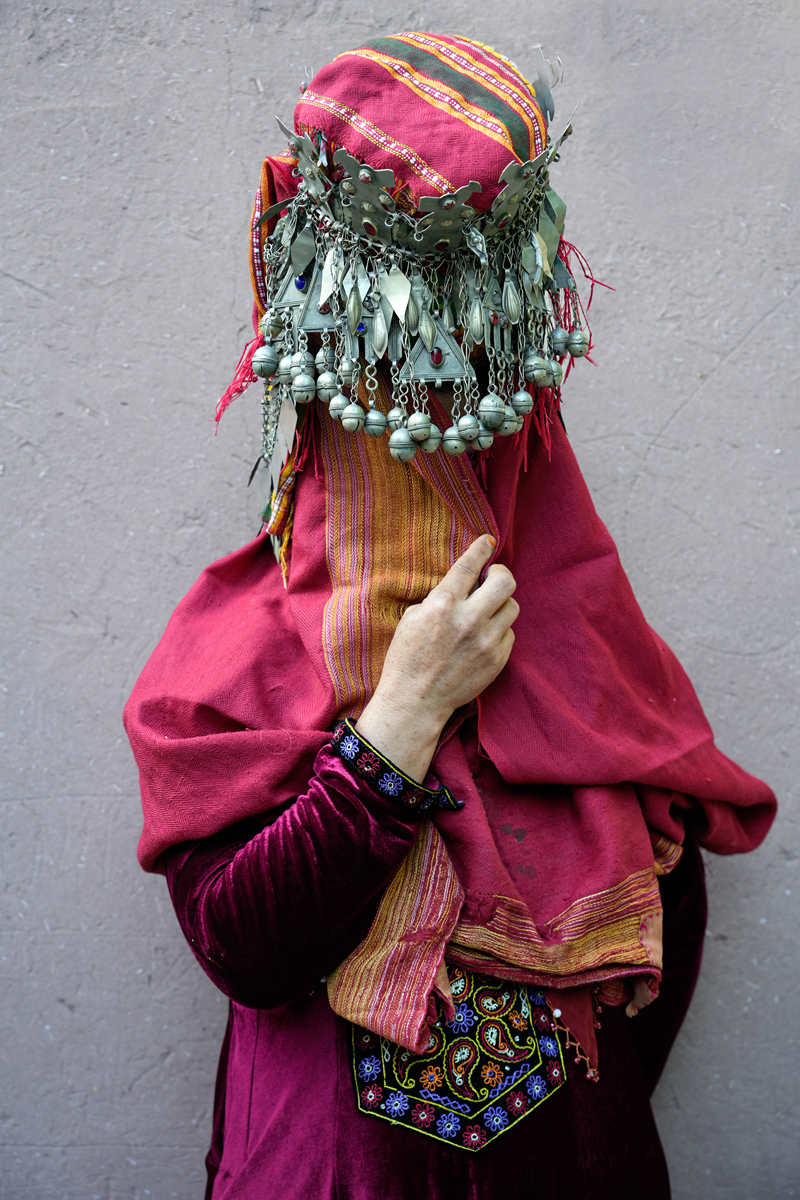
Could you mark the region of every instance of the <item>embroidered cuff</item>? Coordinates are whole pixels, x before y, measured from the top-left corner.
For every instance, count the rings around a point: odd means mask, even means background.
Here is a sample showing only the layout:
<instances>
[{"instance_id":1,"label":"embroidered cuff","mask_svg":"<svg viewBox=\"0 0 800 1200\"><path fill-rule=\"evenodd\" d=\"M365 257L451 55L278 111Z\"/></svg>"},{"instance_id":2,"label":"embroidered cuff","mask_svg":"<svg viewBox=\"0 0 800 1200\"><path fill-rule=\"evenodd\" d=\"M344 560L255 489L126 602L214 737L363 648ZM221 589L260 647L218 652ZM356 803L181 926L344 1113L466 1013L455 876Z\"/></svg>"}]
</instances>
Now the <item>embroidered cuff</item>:
<instances>
[{"instance_id":1,"label":"embroidered cuff","mask_svg":"<svg viewBox=\"0 0 800 1200\"><path fill-rule=\"evenodd\" d=\"M383 756L356 730L354 721L349 717L336 723L331 739L331 746L352 772L367 783L377 795L416 812L423 813L433 808L458 810L464 807L464 802L455 799L446 787L441 784L436 790L427 788L408 777Z\"/></svg>"}]
</instances>

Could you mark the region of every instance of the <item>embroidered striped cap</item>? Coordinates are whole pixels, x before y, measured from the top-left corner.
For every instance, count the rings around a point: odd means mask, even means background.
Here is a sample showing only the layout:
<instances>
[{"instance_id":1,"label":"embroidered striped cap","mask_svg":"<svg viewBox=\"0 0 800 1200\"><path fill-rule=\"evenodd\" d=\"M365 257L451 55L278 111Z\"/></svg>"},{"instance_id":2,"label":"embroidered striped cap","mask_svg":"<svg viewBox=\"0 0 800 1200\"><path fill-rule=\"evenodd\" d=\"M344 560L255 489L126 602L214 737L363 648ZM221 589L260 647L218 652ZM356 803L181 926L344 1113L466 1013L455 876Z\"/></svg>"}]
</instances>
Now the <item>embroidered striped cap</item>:
<instances>
[{"instance_id":1,"label":"embroidered striped cap","mask_svg":"<svg viewBox=\"0 0 800 1200\"><path fill-rule=\"evenodd\" d=\"M402 33L372 40L341 55L314 76L295 110L295 130L308 133L318 143L320 133L329 147L328 158L339 146L375 169L393 169L395 177L395 196L406 197L410 208L417 208L421 196L448 194L474 178L483 188L469 200L478 211L486 211L501 188L498 176L511 161L524 162L536 157L547 144L547 122L532 85L527 82L513 63L490 48L466 38L419 33Z\"/></svg>"}]
</instances>

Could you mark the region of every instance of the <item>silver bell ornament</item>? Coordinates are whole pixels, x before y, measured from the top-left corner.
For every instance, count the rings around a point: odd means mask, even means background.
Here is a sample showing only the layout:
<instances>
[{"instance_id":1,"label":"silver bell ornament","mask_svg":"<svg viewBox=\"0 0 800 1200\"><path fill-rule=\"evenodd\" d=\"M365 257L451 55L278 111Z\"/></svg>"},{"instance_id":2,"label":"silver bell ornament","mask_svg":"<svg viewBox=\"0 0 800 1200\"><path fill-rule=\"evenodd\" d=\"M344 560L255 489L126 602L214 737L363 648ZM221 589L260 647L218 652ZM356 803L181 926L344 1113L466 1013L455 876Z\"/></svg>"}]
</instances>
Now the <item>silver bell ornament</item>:
<instances>
[{"instance_id":1,"label":"silver bell ornament","mask_svg":"<svg viewBox=\"0 0 800 1200\"><path fill-rule=\"evenodd\" d=\"M460 417L457 424L458 432L462 439L471 443L477 438L480 432L481 424L478 419L474 414L469 413Z\"/></svg>"},{"instance_id":2,"label":"silver bell ornament","mask_svg":"<svg viewBox=\"0 0 800 1200\"><path fill-rule=\"evenodd\" d=\"M511 405L515 412L520 416L526 415L532 411L533 405L533 399L525 389L521 389L512 396Z\"/></svg>"},{"instance_id":3,"label":"silver bell ornament","mask_svg":"<svg viewBox=\"0 0 800 1200\"><path fill-rule=\"evenodd\" d=\"M415 411L409 417L407 423L407 428L409 433L415 442L422 443L427 439L430 433L431 425L431 420L429 414L419 411Z\"/></svg>"},{"instance_id":4,"label":"silver bell ornament","mask_svg":"<svg viewBox=\"0 0 800 1200\"><path fill-rule=\"evenodd\" d=\"M318 377L316 381L316 393L319 399L325 402L329 402L338 394L339 390L338 382L335 374L331 371L323 371Z\"/></svg>"},{"instance_id":5,"label":"silver bell ornament","mask_svg":"<svg viewBox=\"0 0 800 1200\"><path fill-rule=\"evenodd\" d=\"M353 433L358 432L364 427L365 421L365 414L363 409L356 401L348 404L341 414L341 422L344 428Z\"/></svg>"},{"instance_id":6,"label":"silver bell ornament","mask_svg":"<svg viewBox=\"0 0 800 1200\"><path fill-rule=\"evenodd\" d=\"M314 358L310 352L306 351L298 351L291 356L291 375L293 379L302 374L309 375L313 377L315 373Z\"/></svg>"},{"instance_id":7,"label":"silver bell ornament","mask_svg":"<svg viewBox=\"0 0 800 1200\"><path fill-rule=\"evenodd\" d=\"M463 453L467 449L467 444L461 436L457 427L455 425L448 428L444 433L442 439L442 447L447 454L451 456L457 456Z\"/></svg>"},{"instance_id":8,"label":"silver bell ornament","mask_svg":"<svg viewBox=\"0 0 800 1200\"><path fill-rule=\"evenodd\" d=\"M478 407L478 416L485 426L491 429L499 429L503 422L504 416L504 402L496 393L490 392L480 400Z\"/></svg>"},{"instance_id":9,"label":"silver bell ornament","mask_svg":"<svg viewBox=\"0 0 800 1200\"><path fill-rule=\"evenodd\" d=\"M569 335L568 346L569 353L574 357L582 357L587 354L589 347L589 335L584 329L573 329Z\"/></svg>"},{"instance_id":10,"label":"silver bell ornament","mask_svg":"<svg viewBox=\"0 0 800 1200\"><path fill-rule=\"evenodd\" d=\"M387 418L383 413L376 409L371 409L367 412L364 424L364 431L368 436L376 438L382 437L387 432Z\"/></svg>"},{"instance_id":11,"label":"silver bell ornament","mask_svg":"<svg viewBox=\"0 0 800 1200\"><path fill-rule=\"evenodd\" d=\"M564 370L562 364L555 360L551 364L551 370L553 383L552 386L559 387L563 381L564 375Z\"/></svg>"},{"instance_id":12,"label":"silver bell ornament","mask_svg":"<svg viewBox=\"0 0 800 1200\"><path fill-rule=\"evenodd\" d=\"M527 382L532 383L537 387L545 386L548 375L547 362L541 355L534 353L525 357L523 364L523 370L524 376Z\"/></svg>"},{"instance_id":13,"label":"silver bell ornament","mask_svg":"<svg viewBox=\"0 0 800 1200\"><path fill-rule=\"evenodd\" d=\"M414 458L417 451L417 444L412 437L407 428L401 427L393 431L389 439L389 449L393 458L401 462L407 462Z\"/></svg>"},{"instance_id":14,"label":"silver bell ornament","mask_svg":"<svg viewBox=\"0 0 800 1200\"><path fill-rule=\"evenodd\" d=\"M568 347L569 332L560 326L556 326L552 331L550 335L550 340L552 351L554 355L562 356L567 353Z\"/></svg>"},{"instance_id":15,"label":"silver bell ornament","mask_svg":"<svg viewBox=\"0 0 800 1200\"><path fill-rule=\"evenodd\" d=\"M426 453L431 454L437 451L442 443L442 432L435 424L431 424L428 438L421 443L421 447Z\"/></svg>"},{"instance_id":16,"label":"silver bell ornament","mask_svg":"<svg viewBox=\"0 0 800 1200\"><path fill-rule=\"evenodd\" d=\"M472 444L475 449L480 450L487 450L492 446L495 434L493 430L480 423L478 433Z\"/></svg>"},{"instance_id":17,"label":"silver bell ornament","mask_svg":"<svg viewBox=\"0 0 800 1200\"><path fill-rule=\"evenodd\" d=\"M334 349L329 346L326 348L321 348L317 353L315 357L315 366L318 373L328 371L334 371L336 358Z\"/></svg>"},{"instance_id":18,"label":"silver bell ornament","mask_svg":"<svg viewBox=\"0 0 800 1200\"><path fill-rule=\"evenodd\" d=\"M348 386L352 384L355 370L355 364L348 357L344 357L339 361L337 374L343 385Z\"/></svg>"},{"instance_id":19,"label":"silver bell ornament","mask_svg":"<svg viewBox=\"0 0 800 1200\"><path fill-rule=\"evenodd\" d=\"M329 412L332 419L336 420L340 420L343 412L350 405L350 400L340 392L338 395L334 396L329 405Z\"/></svg>"},{"instance_id":20,"label":"silver bell ornament","mask_svg":"<svg viewBox=\"0 0 800 1200\"><path fill-rule=\"evenodd\" d=\"M519 419L512 406L508 404L504 406L504 413L503 420L500 426L497 430L498 436L508 436L517 432L519 428L518 421Z\"/></svg>"},{"instance_id":21,"label":"silver bell ornament","mask_svg":"<svg viewBox=\"0 0 800 1200\"><path fill-rule=\"evenodd\" d=\"M292 396L295 402L304 404L309 402L315 398L316 392L316 382L313 376L305 373L302 373L295 376L291 385Z\"/></svg>"},{"instance_id":22,"label":"silver bell ornament","mask_svg":"<svg viewBox=\"0 0 800 1200\"><path fill-rule=\"evenodd\" d=\"M279 355L277 349L271 345L265 345L256 350L252 359L252 368L253 372L258 378L269 379L274 375L278 365L279 359Z\"/></svg>"},{"instance_id":23,"label":"silver bell ornament","mask_svg":"<svg viewBox=\"0 0 800 1200\"><path fill-rule=\"evenodd\" d=\"M283 331L284 325L284 319L282 314L273 309L268 309L264 314L261 319L259 327L263 336L275 338Z\"/></svg>"},{"instance_id":24,"label":"silver bell ornament","mask_svg":"<svg viewBox=\"0 0 800 1200\"><path fill-rule=\"evenodd\" d=\"M276 383L281 384L287 384L291 382L292 378L291 370L292 360L292 356L285 354L279 361L276 373L274 378Z\"/></svg>"},{"instance_id":25,"label":"silver bell ornament","mask_svg":"<svg viewBox=\"0 0 800 1200\"><path fill-rule=\"evenodd\" d=\"M403 410L400 406L395 406L387 413L387 422L390 432L394 432L402 426L405 419L405 414Z\"/></svg>"}]
</instances>

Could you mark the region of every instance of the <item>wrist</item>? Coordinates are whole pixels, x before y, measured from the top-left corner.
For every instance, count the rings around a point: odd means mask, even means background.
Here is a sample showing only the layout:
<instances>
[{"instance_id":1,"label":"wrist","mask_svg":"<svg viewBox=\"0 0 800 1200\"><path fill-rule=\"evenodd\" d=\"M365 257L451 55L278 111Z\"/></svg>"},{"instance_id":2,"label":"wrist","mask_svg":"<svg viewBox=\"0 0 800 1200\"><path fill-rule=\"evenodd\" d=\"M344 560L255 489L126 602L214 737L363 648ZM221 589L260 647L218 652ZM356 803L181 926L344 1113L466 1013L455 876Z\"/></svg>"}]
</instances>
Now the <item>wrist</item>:
<instances>
[{"instance_id":1,"label":"wrist","mask_svg":"<svg viewBox=\"0 0 800 1200\"><path fill-rule=\"evenodd\" d=\"M356 729L404 772L420 783L424 780L437 747L439 738L450 714L433 711L419 704L400 703L377 690L356 723Z\"/></svg>"}]
</instances>

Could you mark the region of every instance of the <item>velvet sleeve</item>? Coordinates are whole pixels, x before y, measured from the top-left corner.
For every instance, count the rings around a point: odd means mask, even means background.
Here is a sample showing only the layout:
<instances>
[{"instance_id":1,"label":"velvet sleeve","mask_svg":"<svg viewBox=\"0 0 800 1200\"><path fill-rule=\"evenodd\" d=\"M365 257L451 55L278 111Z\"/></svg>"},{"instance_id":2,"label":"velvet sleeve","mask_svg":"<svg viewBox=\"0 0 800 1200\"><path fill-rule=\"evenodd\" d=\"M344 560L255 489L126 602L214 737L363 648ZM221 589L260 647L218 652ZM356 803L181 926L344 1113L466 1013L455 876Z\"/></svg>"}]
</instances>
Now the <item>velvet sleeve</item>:
<instances>
[{"instance_id":1,"label":"velvet sleeve","mask_svg":"<svg viewBox=\"0 0 800 1200\"><path fill-rule=\"evenodd\" d=\"M413 844L420 819L418 813L383 800L326 745L317 756L308 789L267 827L248 819L212 837L174 846L163 855L169 889L180 925L198 961L215 984L233 1001L252 1008L273 1008L300 998L318 984L366 935L383 889Z\"/></svg>"}]
</instances>

